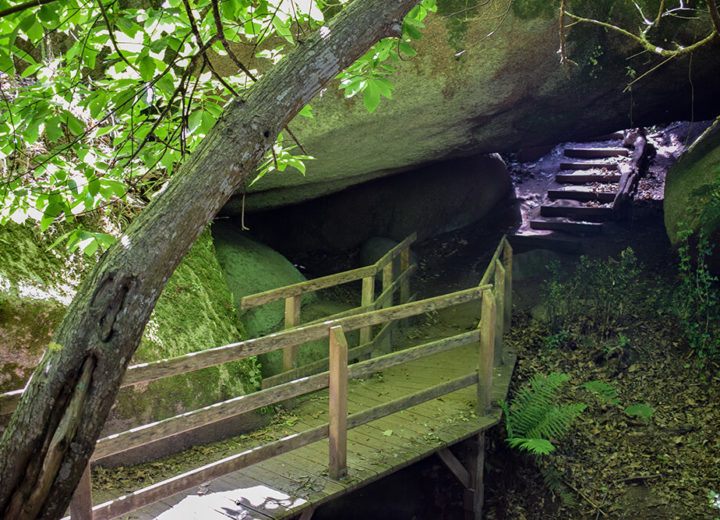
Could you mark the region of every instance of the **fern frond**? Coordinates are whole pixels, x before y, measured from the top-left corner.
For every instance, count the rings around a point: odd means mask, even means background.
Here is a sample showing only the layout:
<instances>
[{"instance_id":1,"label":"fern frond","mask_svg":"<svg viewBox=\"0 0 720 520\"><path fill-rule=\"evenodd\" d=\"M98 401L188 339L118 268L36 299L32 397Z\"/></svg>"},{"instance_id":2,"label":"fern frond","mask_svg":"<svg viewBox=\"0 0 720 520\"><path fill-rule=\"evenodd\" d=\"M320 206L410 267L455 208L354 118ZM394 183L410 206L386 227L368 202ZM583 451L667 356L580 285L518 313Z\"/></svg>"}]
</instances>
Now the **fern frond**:
<instances>
[{"instance_id":1,"label":"fern frond","mask_svg":"<svg viewBox=\"0 0 720 520\"><path fill-rule=\"evenodd\" d=\"M552 407L548 408L543 416L532 429L527 432L527 437L538 438L544 438L548 439L565 435L576 418L585 410L586 406L584 403L574 403L568 405Z\"/></svg>"},{"instance_id":2,"label":"fern frond","mask_svg":"<svg viewBox=\"0 0 720 520\"><path fill-rule=\"evenodd\" d=\"M530 452L537 455L543 455L548 454L555 450L554 445L549 441L545 439L533 438L514 438L508 439L508 443L511 447Z\"/></svg>"}]
</instances>

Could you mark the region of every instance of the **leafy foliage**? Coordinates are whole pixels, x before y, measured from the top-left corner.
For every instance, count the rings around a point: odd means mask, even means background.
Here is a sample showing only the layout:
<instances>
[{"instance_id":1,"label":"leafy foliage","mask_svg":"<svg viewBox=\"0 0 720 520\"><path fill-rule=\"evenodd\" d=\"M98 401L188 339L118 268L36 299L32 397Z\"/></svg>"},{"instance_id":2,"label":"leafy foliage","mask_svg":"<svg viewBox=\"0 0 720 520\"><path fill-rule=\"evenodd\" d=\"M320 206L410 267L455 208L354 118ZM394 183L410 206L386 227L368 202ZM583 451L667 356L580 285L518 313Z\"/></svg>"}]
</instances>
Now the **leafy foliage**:
<instances>
[{"instance_id":1,"label":"leafy foliage","mask_svg":"<svg viewBox=\"0 0 720 520\"><path fill-rule=\"evenodd\" d=\"M509 445L536 454L547 454L555 449L549 439L561 437L567 432L574 421L587 406L583 403L574 403L566 405L560 405L556 404L560 387L569 378L566 374L554 372L547 376L538 373L530 379L529 384L520 389L510 404L504 402L500 403L505 414Z\"/></svg>"},{"instance_id":2,"label":"leafy foliage","mask_svg":"<svg viewBox=\"0 0 720 520\"><path fill-rule=\"evenodd\" d=\"M139 3L109 2L84 2L70 0L31 7L1 2L0 12L17 6L17 10L0 16L0 107L0 223L35 221L43 232L59 222L72 222L62 240L88 253L103 249L115 239L95 228L83 229L79 224L84 216L97 217L118 206L142 207L166 182L186 155L203 139L230 100L243 95L254 82L303 40L306 35L343 7L344 2L273 0L149 0ZM425 0L406 17L402 39L383 39L340 78L348 97L362 91L367 109L376 110L381 97L391 97L393 87L386 77L393 69L384 62L415 54L410 42L422 36L419 30L428 11L435 9L435 0ZM302 173L308 156L287 130L277 141L257 175L294 168ZM218 70L218 56L225 58L226 68ZM312 115L307 106L300 115Z\"/></svg>"},{"instance_id":3,"label":"leafy foliage","mask_svg":"<svg viewBox=\"0 0 720 520\"><path fill-rule=\"evenodd\" d=\"M720 290L717 277L710 272L708 261L716 245L711 242L707 234L720 227L720 174L714 181L693 193L688 202L688 217L698 222L697 233L688 223L681 223L679 232L680 244L678 250L680 283L677 289L675 311L680 320L685 338L701 359L706 358L715 359L720 358Z\"/></svg>"},{"instance_id":4,"label":"leafy foliage","mask_svg":"<svg viewBox=\"0 0 720 520\"><path fill-rule=\"evenodd\" d=\"M653 415L655 409L643 403L636 403L625 408L625 413L629 416L634 417L638 417L646 421Z\"/></svg>"},{"instance_id":5,"label":"leafy foliage","mask_svg":"<svg viewBox=\"0 0 720 520\"><path fill-rule=\"evenodd\" d=\"M544 284L544 299L547 305L551 331L556 332L580 327L580 332L590 329L598 332L601 337L606 337L621 324L638 299L639 293L636 283L637 278L641 271L641 266L632 249L627 247L620 255L618 259L594 259L582 255L572 276L568 278L556 260L547 266L551 276Z\"/></svg>"},{"instance_id":6,"label":"leafy foliage","mask_svg":"<svg viewBox=\"0 0 720 520\"><path fill-rule=\"evenodd\" d=\"M611 385L602 381L594 380L581 384L582 387L591 392L598 395L603 402L608 402L612 404L619 404L619 401L616 389Z\"/></svg>"}]
</instances>

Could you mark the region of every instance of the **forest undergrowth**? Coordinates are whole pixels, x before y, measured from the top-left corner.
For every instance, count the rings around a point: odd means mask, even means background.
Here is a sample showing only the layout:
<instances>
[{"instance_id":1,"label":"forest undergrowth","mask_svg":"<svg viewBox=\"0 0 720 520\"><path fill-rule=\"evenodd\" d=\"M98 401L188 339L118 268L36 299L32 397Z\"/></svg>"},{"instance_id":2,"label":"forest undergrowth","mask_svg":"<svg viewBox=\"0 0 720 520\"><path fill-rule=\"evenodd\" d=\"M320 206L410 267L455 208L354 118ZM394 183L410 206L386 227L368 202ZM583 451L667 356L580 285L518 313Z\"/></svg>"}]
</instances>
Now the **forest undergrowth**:
<instances>
[{"instance_id":1,"label":"forest undergrowth","mask_svg":"<svg viewBox=\"0 0 720 520\"><path fill-rule=\"evenodd\" d=\"M702 261L678 273L676 266L650 267L642 265L631 248L612 258L580 258L572 275L551 262L543 289L543 304L532 309L517 313L505 341L519 352L511 396L538 374L566 373L568 381L559 390L558 404L587 404L568 434L552 441L557 449L541 457L509 448L503 428L495 430L487 469L488 519L597 519L601 518L654 519L720 519L716 492L720 487L720 412L716 405L720 388L717 341L720 322L714 300L717 296L717 280L704 287L696 282L711 277ZM707 316L707 340L700 345L692 327L696 316ZM688 266L689 258L681 258L680 264Z\"/></svg>"}]
</instances>

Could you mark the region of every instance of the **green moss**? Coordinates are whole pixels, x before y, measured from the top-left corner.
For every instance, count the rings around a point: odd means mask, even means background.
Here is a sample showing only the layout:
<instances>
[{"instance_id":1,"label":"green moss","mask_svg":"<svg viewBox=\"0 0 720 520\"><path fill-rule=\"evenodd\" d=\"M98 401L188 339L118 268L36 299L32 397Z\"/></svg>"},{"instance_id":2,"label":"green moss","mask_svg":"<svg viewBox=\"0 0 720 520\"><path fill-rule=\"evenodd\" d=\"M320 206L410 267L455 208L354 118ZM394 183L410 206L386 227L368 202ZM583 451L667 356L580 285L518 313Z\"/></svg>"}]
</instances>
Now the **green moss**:
<instances>
[{"instance_id":1,"label":"green moss","mask_svg":"<svg viewBox=\"0 0 720 520\"><path fill-rule=\"evenodd\" d=\"M716 231L718 224L717 211L709 211L717 207L717 197L714 193L714 182L720 174L720 132L716 132L698 145L695 150L682 156L668 171L665 188L664 208L666 229L671 242L676 245L679 241L678 232L680 228L680 223L686 223L694 232L702 227L706 236L710 236ZM688 211L691 206L694 211Z\"/></svg>"},{"instance_id":2,"label":"green moss","mask_svg":"<svg viewBox=\"0 0 720 520\"><path fill-rule=\"evenodd\" d=\"M169 280L154 310L142 341L136 352L133 362L144 362L179 356L188 353L212 348L242 340L245 335L234 308L233 300L216 257L211 233L208 228L199 238ZM145 386L123 391L114 411L114 416L121 420L132 418L144 422L174 415L181 411L195 408L232 397L245 394L258 388L260 381L259 368L254 357L231 363L158 381Z\"/></svg>"},{"instance_id":3,"label":"green moss","mask_svg":"<svg viewBox=\"0 0 720 520\"><path fill-rule=\"evenodd\" d=\"M533 19L538 18L549 19L558 14L558 10L559 2L556 0L514 0L512 4L513 14L520 19Z\"/></svg>"},{"instance_id":4,"label":"green moss","mask_svg":"<svg viewBox=\"0 0 720 520\"><path fill-rule=\"evenodd\" d=\"M29 227L10 222L0 227L0 292L0 297L5 297L9 293L18 294L18 284L31 285L41 288L55 287L65 278L67 267L64 259L48 250L49 244L45 244L45 239Z\"/></svg>"},{"instance_id":5,"label":"green moss","mask_svg":"<svg viewBox=\"0 0 720 520\"><path fill-rule=\"evenodd\" d=\"M464 49L464 38L470 26L471 20L479 15L476 9L472 9L478 5L479 0L442 0L437 2L437 14L443 17L448 33L448 41L450 45L456 52Z\"/></svg>"}]
</instances>

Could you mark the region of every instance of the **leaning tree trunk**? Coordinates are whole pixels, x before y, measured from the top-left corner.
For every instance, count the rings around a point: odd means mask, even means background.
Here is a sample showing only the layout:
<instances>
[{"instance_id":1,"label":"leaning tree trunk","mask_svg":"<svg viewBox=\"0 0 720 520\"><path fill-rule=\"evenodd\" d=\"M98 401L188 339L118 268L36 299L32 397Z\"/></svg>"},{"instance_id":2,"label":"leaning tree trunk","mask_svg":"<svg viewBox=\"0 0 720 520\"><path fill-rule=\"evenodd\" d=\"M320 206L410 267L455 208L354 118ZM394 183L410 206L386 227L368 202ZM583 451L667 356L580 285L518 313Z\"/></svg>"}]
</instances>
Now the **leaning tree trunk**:
<instances>
[{"instance_id":1,"label":"leaning tree trunk","mask_svg":"<svg viewBox=\"0 0 720 520\"><path fill-rule=\"evenodd\" d=\"M28 385L0 443L0 517L15 520L59 517L65 512L73 492L92 453L127 366L139 342L145 325L167 280L200 233L272 145L279 132L325 84L383 37L401 35L402 19L419 0L356 0L253 85L246 98L233 100L210 132L164 191L133 222L127 231L103 256L81 286Z\"/></svg>"}]
</instances>

